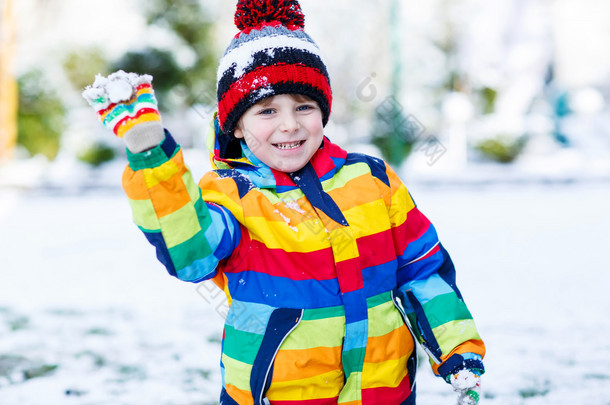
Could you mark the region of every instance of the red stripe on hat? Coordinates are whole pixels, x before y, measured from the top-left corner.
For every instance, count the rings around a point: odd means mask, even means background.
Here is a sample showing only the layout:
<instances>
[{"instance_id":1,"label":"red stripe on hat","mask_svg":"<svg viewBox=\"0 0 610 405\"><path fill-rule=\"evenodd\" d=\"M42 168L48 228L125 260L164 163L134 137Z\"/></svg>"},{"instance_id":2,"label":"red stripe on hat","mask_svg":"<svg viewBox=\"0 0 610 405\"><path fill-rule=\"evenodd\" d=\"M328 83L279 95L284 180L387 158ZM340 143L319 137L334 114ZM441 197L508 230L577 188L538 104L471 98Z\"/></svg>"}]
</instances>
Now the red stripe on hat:
<instances>
[{"instance_id":1,"label":"red stripe on hat","mask_svg":"<svg viewBox=\"0 0 610 405\"><path fill-rule=\"evenodd\" d=\"M294 82L295 84L304 83L312 86L320 90L329 101L329 105L332 97L330 85L325 75L317 69L301 64L282 64L267 66L262 66L246 74L230 86L229 90L224 94L219 102L218 110L219 112L218 117L223 126L229 114L237 104L253 92L266 86L289 82Z\"/></svg>"}]
</instances>

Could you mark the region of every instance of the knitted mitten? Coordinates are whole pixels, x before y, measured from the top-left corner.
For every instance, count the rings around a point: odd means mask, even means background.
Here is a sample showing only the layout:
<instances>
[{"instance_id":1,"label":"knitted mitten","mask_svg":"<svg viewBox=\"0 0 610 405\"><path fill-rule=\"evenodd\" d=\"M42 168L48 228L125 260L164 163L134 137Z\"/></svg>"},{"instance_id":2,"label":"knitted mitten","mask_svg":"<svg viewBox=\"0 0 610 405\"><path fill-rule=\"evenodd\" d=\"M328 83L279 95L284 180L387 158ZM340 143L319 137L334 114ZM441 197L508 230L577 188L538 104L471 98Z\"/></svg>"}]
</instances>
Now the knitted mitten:
<instances>
[{"instance_id":1,"label":"knitted mitten","mask_svg":"<svg viewBox=\"0 0 610 405\"><path fill-rule=\"evenodd\" d=\"M165 136L156 100L152 86L152 76L129 73L120 70L111 74L107 78L100 75L96 76L94 83L86 88L81 94L96 111L103 125L114 132L116 136L123 139L131 153L143 152L156 146L164 140Z\"/></svg>"},{"instance_id":2,"label":"knitted mitten","mask_svg":"<svg viewBox=\"0 0 610 405\"><path fill-rule=\"evenodd\" d=\"M480 394L480 379L481 371L474 369L463 369L447 377L448 382L450 382L454 389L458 394L458 398L457 405L478 405Z\"/></svg>"}]
</instances>

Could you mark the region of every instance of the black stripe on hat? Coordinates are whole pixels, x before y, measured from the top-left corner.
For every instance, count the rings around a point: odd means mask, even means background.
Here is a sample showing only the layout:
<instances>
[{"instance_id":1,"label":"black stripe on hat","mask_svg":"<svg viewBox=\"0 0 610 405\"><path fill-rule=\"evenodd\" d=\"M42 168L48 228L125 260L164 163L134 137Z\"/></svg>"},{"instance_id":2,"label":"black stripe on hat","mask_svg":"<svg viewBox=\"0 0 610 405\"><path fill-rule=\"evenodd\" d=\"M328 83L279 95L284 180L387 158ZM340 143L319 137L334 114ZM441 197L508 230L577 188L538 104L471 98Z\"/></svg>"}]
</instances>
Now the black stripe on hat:
<instances>
[{"instance_id":1,"label":"black stripe on hat","mask_svg":"<svg viewBox=\"0 0 610 405\"><path fill-rule=\"evenodd\" d=\"M235 71L236 67L234 63L229 69L224 71L221 78L218 82L217 95L219 102L223 95L228 91L231 85L236 82L245 75L261 66L272 66L280 63L289 64L302 64L316 69L329 80L329 77L326 66L318 56L308 51L296 48L272 48L259 51L253 55L253 59L249 66L245 69L241 76L235 78ZM273 55L269 55L269 51L273 51Z\"/></svg>"},{"instance_id":2,"label":"black stripe on hat","mask_svg":"<svg viewBox=\"0 0 610 405\"><path fill-rule=\"evenodd\" d=\"M266 86L270 90L262 95L258 92L254 91L249 96L245 97L236 104L228 114L224 124L223 131L227 134L232 134L240 118L251 106L268 97L283 94L299 94L307 96L317 102L322 112L322 117L324 127L329 119L331 108L328 100L322 90L310 84L302 82L282 82Z\"/></svg>"}]
</instances>

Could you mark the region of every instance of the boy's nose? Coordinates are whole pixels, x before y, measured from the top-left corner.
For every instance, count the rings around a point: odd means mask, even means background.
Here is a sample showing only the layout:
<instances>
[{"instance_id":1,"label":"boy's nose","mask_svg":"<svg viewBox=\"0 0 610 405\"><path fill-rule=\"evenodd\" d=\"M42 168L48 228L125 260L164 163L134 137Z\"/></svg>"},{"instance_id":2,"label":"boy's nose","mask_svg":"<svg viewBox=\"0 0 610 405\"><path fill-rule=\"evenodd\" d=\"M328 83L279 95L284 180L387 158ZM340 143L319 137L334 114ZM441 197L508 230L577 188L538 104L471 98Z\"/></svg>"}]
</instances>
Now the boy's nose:
<instances>
[{"instance_id":1,"label":"boy's nose","mask_svg":"<svg viewBox=\"0 0 610 405\"><path fill-rule=\"evenodd\" d=\"M294 115L296 114L289 113L287 113L283 115L282 120L280 124L280 130L283 132L287 132L291 133L297 130L299 126L298 118Z\"/></svg>"}]
</instances>

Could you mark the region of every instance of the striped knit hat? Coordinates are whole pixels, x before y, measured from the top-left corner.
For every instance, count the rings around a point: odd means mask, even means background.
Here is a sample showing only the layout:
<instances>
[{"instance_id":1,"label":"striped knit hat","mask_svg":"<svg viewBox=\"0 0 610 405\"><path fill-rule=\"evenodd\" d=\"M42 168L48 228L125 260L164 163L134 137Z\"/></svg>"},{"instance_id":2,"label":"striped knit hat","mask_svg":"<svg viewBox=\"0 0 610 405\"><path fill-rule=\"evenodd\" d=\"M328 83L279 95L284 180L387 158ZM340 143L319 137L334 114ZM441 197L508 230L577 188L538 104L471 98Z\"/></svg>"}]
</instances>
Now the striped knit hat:
<instances>
[{"instance_id":1,"label":"striped knit hat","mask_svg":"<svg viewBox=\"0 0 610 405\"><path fill-rule=\"evenodd\" d=\"M331 109L332 99L329 76L317 45L304 31L304 16L297 0L239 0L235 16L235 24L240 31L231 42L220 61L217 74L218 119L222 131L227 134L232 134L240 118L251 106L267 97L282 94L300 94L310 97L318 103L322 111L324 126L328 121Z\"/></svg>"}]
</instances>

